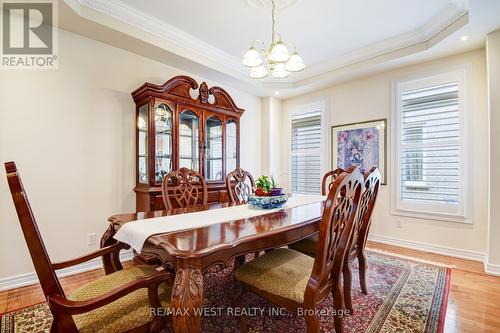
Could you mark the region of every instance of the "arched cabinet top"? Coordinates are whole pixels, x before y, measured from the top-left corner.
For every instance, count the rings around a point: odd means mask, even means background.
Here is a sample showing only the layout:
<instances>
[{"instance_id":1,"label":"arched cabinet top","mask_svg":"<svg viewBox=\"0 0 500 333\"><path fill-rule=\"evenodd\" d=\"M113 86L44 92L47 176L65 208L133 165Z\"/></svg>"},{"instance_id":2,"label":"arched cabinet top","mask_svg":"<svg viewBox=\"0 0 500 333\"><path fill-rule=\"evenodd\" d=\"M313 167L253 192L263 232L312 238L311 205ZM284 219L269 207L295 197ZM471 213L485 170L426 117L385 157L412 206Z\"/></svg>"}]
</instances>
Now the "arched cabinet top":
<instances>
[{"instance_id":1,"label":"arched cabinet top","mask_svg":"<svg viewBox=\"0 0 500 333\"><path fill-rule=\"evenodd\" d=\"M137 104L147 101L149 97L160 98L178 103L189 105L234 116L239 117L243 114L244 110L238 107L230 95L222 88L216 86L209 88L205 81L199 85L193 78L186 76L175 76L162 85L158 85L147 82L137 89L132 92L132 97ZM191 96L191 90L198 90L198 96L195 100ZM210 96L213 96L213 103L210 102Z\"/></svg>"}]
</instances>

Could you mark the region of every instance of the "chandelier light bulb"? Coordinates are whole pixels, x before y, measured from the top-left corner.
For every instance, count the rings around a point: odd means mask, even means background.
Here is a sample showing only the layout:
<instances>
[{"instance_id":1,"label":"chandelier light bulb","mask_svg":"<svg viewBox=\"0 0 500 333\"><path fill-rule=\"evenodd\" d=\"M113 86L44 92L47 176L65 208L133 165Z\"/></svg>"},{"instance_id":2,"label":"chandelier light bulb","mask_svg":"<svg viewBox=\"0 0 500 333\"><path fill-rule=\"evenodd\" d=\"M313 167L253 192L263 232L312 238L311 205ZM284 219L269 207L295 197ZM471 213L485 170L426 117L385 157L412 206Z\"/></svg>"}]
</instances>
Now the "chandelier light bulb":
<instances>
[{"instance_id":1,"label":"chandelier light bulb","mask_svg":"<svg viewBox=\"0 0 500 333\"><path fill-rule=\"evenodd\" d=\"M265 78L268 74L266 68L262 65L259 66L251 68L250 73L250 77L254 79L260 79Z\"/></svg>"},{"instance_id":2,"label":"chandelier light bulb","mask_svg":"<svg viewBox=\"0 0 500 333\"><path fill-rule=\"evenodd\" d=\"M268 57L269 61L277 63L282 63L286 62L290 59L290 55L288 50L286 46L284 45L282 41L278 41L274 46L271 51L271 52Z\"/></svg>"},{"instance_id":3,"label":"chandelier light bulb","mask_svg":"<svg viewBox=\"0 0 500 333\"><path fill-rule=\"evenodd\" d=\"M277 63L272 70L272 73L271 73L274 78L281 79L288 77L290 74L290 72L285 69L285 64L283 63Z\"/></svg>"},{"instance_id":4,"label":"chandelier light bulb","mask_svg":"<svg viewBox=\"0 0 500 333\"><path fill-rule=\"evenodd\" d=\"M263 62L261 57L257 50L252 46L246 53L242 61L242 64L247 67L252 67L250 68L256 67L262 65Z\"/></svg>"},{"instance_id":5,"label":"chandelier light bulb","mask_svg":"<svg viewBox=\"0 0 500 333\"><path fill-rule=\"evenodd\" d=\"M297 52L294 52L291 56L290 58L285 65L285 69L288 71L293 72L297 72L302 71L305 67L305 65L302 58L299 56Z\"/></svg>"},{"instance_id":6,"label":"chandelier light bulb","mask_svg":"<svg viewBox=\"0 0 500 333\"><path fill-rule=\"evenodd\" d=\"M268 49L262 40L254 40L254 43L245 54L242 60L242 64L250 69L250 77L256 79L263 79L270 73L273 78L281 79L289 76L291 72L297 72L302 71L305 67L303 59L297 54L296 49L291 55L286 45L281 39L281 35L276 33L275 26L276 26L275 17L275 13L276 9L275 0L271 0L272 8L271 16L272 20L271 40L271 44ZM254 46L256 42L259 42L263 48L261 52L257 51ZM275 39L276 35L280 36Z\"/></svg>"}]
</instances>

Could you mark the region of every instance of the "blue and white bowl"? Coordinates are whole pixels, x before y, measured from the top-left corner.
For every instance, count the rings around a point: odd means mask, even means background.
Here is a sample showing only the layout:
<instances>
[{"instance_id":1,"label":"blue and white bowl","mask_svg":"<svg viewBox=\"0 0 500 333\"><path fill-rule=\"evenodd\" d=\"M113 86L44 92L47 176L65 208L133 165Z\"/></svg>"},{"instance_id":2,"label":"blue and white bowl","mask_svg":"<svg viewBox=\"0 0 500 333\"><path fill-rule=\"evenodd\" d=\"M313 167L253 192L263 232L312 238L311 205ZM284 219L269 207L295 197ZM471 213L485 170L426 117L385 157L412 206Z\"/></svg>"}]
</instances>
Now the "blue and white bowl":
<instances>
[{"instance_id":1,"label":"blue and white bowl","mask_svg":"<svg viewBox=\"0 0 500 333\"><path fill-rule=\"evenodd\" d=\"M248 199L248 203L252 206L263 209L274 209L282 207L287 201L289 197L285 194L277 196L258 196L251 194L253 195L249 195Z\"/></svg>"}]
</instances>

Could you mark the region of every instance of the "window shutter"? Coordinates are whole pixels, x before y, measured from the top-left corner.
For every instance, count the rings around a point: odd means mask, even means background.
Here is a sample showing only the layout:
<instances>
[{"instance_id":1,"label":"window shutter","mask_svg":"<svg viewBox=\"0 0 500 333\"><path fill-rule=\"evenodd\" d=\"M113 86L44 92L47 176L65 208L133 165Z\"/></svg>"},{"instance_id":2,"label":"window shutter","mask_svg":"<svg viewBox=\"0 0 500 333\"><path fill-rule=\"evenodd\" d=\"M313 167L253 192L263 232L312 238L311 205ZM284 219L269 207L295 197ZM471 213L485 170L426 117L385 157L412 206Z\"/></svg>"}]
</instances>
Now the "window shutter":
<instances>
[{"instance_id":1,"label":"window shutter","mask_svg":"<svg viewBox=\"0 0 500 333\"><path fill-rule=\"evenodd\" d=\"M292 189L292 193L311 194L317 194L321 192L321 160L320 156L321 148L321 111L309 112L292 115L291 153Z\"/></svg>"},{"instance_id":2,"label":"window shutter","mask_svg":"<svg viewBox=\"0 0 500 333\"><path fill-rule=\"evenodd\" d=\"M460 124L459 82L444 84L401 93L400 136L400 201L405 202L415 202L445 205L460 205L461 173Z\"/></svg>"}]
</instances>

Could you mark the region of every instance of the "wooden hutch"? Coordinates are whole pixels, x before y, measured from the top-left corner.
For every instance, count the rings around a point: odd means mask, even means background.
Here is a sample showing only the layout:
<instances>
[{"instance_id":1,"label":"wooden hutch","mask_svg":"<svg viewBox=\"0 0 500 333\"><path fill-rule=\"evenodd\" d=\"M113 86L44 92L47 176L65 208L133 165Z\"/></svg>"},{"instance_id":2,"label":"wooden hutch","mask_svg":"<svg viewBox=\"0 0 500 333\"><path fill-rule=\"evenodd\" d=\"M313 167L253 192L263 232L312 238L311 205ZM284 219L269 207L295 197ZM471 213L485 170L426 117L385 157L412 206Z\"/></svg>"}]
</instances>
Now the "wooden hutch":
<instances>
[{"instance_id":1,"label":"wooden hutch","mask_svg":"<svg viewBox=\"0 0 500 333\"><path fill-rule=\"evenodd\" d=\"M220 87L209 88L205 82L200 85L193 79L187 76L175 76L162 85L146 83L131 93L136 105L136 196L136 211L148 211L164 209L161 186L163 176L173 170L184 167L199 171L206 179L208 191L208 202L217 202L226 198L225 181L226 174L238 167L240 155L239 142L240 118L245 110L237 107L230 95ZM193 98L191 94L195 94L198 89L198 98Z\"/></svg>"}]
</instances>

